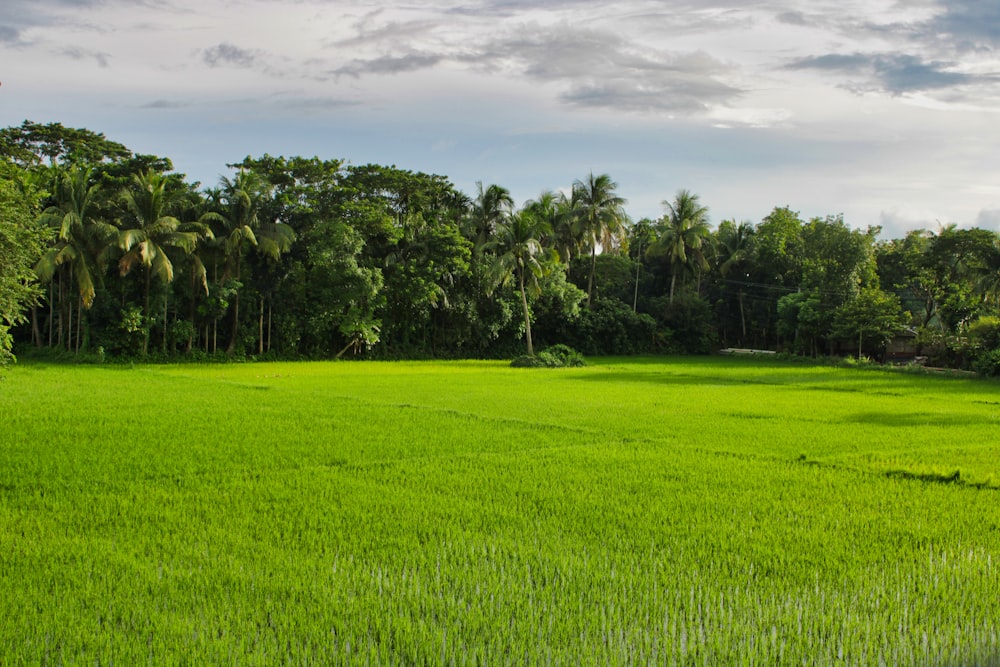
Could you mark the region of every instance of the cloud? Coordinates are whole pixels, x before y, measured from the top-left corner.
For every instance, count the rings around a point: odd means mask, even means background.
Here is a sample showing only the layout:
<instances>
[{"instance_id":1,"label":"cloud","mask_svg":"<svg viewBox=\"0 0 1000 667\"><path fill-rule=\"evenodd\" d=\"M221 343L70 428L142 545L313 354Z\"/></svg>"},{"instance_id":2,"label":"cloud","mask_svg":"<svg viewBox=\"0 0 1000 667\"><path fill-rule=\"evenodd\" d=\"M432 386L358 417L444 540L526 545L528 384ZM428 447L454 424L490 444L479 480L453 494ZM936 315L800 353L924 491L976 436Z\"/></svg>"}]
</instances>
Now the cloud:
<instances>
[{"instance_id":1,"label":"cloud","mask_svg":"<svg viewBox=\"0 0 1000 667\"><path fill-rule=\"evenodd\" d=\"M504 71L542 81L560 84L565 88L557 98L574 106L648 111L695 112L728 101L740 95L742 91L724 82L723 78L732 69L705 53L676 53L643 47L611 31L581 28L564 24L560 26L523 26L493 40L479 50L463 55L464 62L489 71Z\"/></svg>"},{"instance_id":2,"label":"cloud","mask_svg":"<svg viewBox=\"0 0 1000 667\"><path fill-rule=\"evenodd\" d=\"M797 11L788 11L779 13L775 18L778 22L790 25L802 27L808 26L811 24L810 20L803 12Z\"/></svg>"},{"instance_id":3,"label":"cloud","mask_svg":"<svg viewBox=\"0 0 1000 667\"><path fill-rule=\"evenodd\" d=\"M258 64L260 55L259 51L244 49L227 42L223 42L202 51L201 55L204 62L211 67L230 66L245 68L249 68Z\"/></svg>"},{"instance_id":4,"label":"cloud","mask_svg":"<svg viewBox=\"0 0 1000 667\"><path fill-rule=\"evenodd\" d=\"M356 59L343 66L332 71L332 75L348 75L356 78L364 74L396 74L432 68L444 59L443 55L414 53L400 56L384 56L366 60Z\"/></svg>"},{"instance_id":5,"label":"cloud","mask_svg":"<svg viewBox=\"0 0 1000 667\"><path fill-rule=\"evenodd\" d=\"M0 25L0 42L12 43L16 43L20 41L20 31L12 27L5 25Z\"/></svg>"},{"instance_id":6,"label":"cloud","mask_svg":"<svg viewBox=\"0 0 1000 667\"><path fill-rule=\"evenodd\" d=\"M989 50L1000 46L1000 4L992 0L937 0L943 11L924 25L924 32L928 35L947 37L953 45L962 50Z\"/></svg>"},{"instance_id":7,"label":"cloud","mask_svg":"<svg viewBox=\"0 0 1000 667\"><path fill-rule=\"evenodd\" d=\"M181 108L188 105L183 103L162 99L158 99L140 106L140 108L147 109L170 109Z\"/></svg>"},{"instance_id":8,"label":"cloud","mask_svg":"<svg viewBox=\"0 0 1000 667\"><path fill-rule=\"evenodd\" d=\"M905 54L854 53L850 54L830 54L801 58L787 66L791 69L810 69L839 72L864 79L867 82L848 87L861 91L882 90L896 95L914 91L924 91L959 86L975 82L978 77L954 71L956 63L936 61L926 61L917 56Z\"/></svg>"},{"instance_id":9,"label":"cloud","mask_svg":"<svg viewBox=\"0 0 1000 667\"><path fill-rule=\"evenodd\" d=\"M107 68L109 65L110 54L77 47L70 47L59 50L58 52L75 60L94 59L101 68Z\"/></svg>"}]
</instances>

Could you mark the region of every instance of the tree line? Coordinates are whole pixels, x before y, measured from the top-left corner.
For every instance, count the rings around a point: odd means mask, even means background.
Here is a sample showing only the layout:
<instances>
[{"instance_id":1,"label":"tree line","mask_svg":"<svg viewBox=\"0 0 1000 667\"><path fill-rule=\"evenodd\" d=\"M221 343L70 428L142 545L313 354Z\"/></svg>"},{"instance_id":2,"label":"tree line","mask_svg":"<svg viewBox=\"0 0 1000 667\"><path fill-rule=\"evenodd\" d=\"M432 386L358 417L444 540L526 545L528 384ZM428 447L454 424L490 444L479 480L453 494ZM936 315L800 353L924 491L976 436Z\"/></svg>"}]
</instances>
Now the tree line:
<instances>
[{"instance_id":1,"label":"tree line","mask_svg":"<svg viewBox=\"0 0 1000 667\"><path fill-rule=\"evenodd\" d=\"M699 195L681 189L665 202L661 218L631 221L613 178L589 173L562 190L547 190L519 206L503 186L478 184L473 194L460 192L447 178L382 165L351 165L335 159L259 156L228 165L231 173L207 188L174 172L169 158L137 154L93 131L27 122L0 131L0 258L3 268L0 299L0 346L60 350L66 354L129 357L213 356L311 358L503 357L554 344L568 345L586 354L705 353L724 347L784 350L795 354L881 356L892 337L904 332L929 362L988 371L1000 365L1000 239L993 231L949 225L883 241L878 228L852 229L837 215L804 219L789 207L778 207L757 223L727 219L713 226Z\"/></svg>"}]
</instances>

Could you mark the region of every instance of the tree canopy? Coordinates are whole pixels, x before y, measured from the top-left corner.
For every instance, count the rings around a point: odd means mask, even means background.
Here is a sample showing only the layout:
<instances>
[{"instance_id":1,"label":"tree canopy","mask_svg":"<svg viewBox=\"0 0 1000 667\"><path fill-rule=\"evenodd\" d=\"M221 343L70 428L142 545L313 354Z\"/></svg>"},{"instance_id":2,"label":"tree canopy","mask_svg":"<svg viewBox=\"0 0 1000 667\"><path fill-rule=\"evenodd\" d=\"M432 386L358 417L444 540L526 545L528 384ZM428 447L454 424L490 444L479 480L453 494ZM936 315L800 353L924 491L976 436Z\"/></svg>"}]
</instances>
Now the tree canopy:
<instances>
[{"instance_id":1,"label":"tree canopy","mask_svg":"<svg viewBox=\"0 0 1000 667\"><path fill-rule=\"evenodd\" d=\"M231 164L216 185L204 187L173 171L169 158L138 154L94 131L28 122L0 131L2 218L2 343L126 357L156 354L306 357L496 357L563 342L591 355L642 352L703 352L722 347L766 348L805 354L882 355L893 334L908 327L921 353L941 362L966 368L995 344L982 323L1000 315L1000 238L995 231L949 225L909 233L901 239L881 239L879 228L854 228L836 214L805 219L788 207L776 207L759 222L713 219L698 194L682 188L666 201L661 219L631 222L612 176L593 173L518 205L504 186L479 182L472 196L460 191L444 176L318 157L248 156Z\"/></svg>"}]
</instances>

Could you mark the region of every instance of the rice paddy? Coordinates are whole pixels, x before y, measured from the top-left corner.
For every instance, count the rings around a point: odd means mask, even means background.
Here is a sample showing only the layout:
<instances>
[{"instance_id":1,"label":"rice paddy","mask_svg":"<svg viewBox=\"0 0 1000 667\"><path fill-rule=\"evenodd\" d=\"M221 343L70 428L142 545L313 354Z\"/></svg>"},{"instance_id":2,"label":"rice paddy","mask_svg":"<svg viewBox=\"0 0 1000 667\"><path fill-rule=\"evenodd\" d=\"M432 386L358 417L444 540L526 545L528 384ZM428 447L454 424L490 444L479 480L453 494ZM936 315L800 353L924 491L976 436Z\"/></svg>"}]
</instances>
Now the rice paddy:
<instances>
[{"instance_id":1,"label":"rice paddy","mask_svg":"<svg viewBox=\"0 0 1000 667\"><path fill-rule=\"evenodd\" d=\"M0 386L0 664L586 664L601 665L834 664L1000 664L1000 386L991 382L742 359L602 359L580 369L512 369L499 362L315 363L96 367L25 364L8 368Z\"/></svg>"}]
</instances>

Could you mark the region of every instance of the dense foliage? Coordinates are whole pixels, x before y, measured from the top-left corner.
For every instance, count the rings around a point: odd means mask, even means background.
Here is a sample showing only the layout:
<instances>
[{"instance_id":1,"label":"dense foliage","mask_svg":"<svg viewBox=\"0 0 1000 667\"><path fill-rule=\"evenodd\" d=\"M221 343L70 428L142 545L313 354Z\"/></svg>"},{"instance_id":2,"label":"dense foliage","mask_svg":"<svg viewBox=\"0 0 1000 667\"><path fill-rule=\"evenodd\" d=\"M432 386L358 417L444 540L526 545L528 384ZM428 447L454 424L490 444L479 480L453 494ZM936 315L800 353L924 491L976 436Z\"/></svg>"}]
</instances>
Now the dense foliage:
<instances>
[{"instance_id":1,"label":"dense foliage","mask_svg":"<svg viewBox=\"0 0 1000 667\"><path fill-rule=\"evenodd\" d=\"M997 316L1000 297L1000 241L993 231L945 226L936 231L913 231L901 239L879 240L877 228L853 229L838 215L803 220L796 211L778 207L757 224L726 219L712 227L708 208L691 191L678 190L660 219L631 222L610 176L590 174L561 192L547 191L518 207L503 186L480 184L474 196L460 192L444 177L377 165L356 165L314 157L246 157L215 185L204 188L173 172L169 159L135 153L95 132L27 122L0 131L4 192L26 182L41 195L26 204L52 238L41 254L25 239L18 253L31 255L44 295L13 332L19 345L119 357L224 355L293 358L508 357L538 347L564 343L586 354L627 354L653 351L703 353L723 347L779 349L798 354L847 354L883 358L889 342L901 332L909 338L908 358L920 353L935 364L987 369L998 343L979 322ZM4 280L27 284L4 263ZM26 294L16 304L33 304Z\"/></svg>"},{"instance_id":2,"label":"dense foliage","mask_svg":"<svg viewBox=\"0 0 1000 667\"><path fill-rule=\"evenodd\" d=\"M1000 665L1000 428L995 385L982 381L715 356L678 358L593 360L586 368L528 371L497 361L138 365L129 367L23 363L7 372L0 404L0 662L5 664L476 665Z\"/></svg>"}]
</instances>

